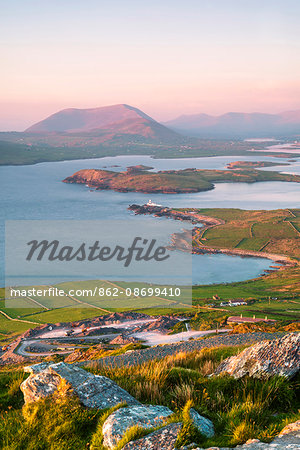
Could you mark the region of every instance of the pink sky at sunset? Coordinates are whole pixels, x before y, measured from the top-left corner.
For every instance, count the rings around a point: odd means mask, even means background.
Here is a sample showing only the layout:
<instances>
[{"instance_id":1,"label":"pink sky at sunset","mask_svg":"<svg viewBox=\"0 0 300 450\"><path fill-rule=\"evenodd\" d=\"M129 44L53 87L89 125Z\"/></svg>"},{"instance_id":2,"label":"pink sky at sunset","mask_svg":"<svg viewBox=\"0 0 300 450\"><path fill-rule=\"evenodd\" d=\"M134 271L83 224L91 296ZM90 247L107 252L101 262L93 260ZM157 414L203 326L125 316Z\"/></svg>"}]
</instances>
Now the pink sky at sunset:
<instances>
[{"instance_id":1,"label":"pink sky at sunset","mask_svg":"<svg viewBox=\"0 0 300 450\"><path fill-rule=\"evenodd\" d=\"M85 108L125 103L138 107L157 120L167 120L182 114L205 113L218 115L230 111L277 113L300 108L300 52L298 24L300 4L297 0L250 1L222 0L153 1L148 3L135 0L122 1L70 0L40 2L36 0L8 2L0 0L2 17L0 31L2 69L0 73L0 130L21 130L52 113L68 107Z\"/></svg>"}]
</instances>

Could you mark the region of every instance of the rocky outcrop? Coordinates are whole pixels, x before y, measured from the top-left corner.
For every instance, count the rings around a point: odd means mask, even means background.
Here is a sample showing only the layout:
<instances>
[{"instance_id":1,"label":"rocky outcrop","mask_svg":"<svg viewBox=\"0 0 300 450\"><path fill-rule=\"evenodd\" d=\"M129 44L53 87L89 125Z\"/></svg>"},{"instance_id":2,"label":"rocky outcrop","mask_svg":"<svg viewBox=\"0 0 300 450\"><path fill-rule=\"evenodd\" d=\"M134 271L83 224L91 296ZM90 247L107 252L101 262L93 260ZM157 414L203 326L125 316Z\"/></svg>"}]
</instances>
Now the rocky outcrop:
<instances>
[{"instance_id":1,"label":"rocky outcrop","mask_svg":"<svg viewBox=\"0 0 300 450\"><path fill-rule=\"evenodd\" d=\"M144 449L153 450L174 450L177 437L182 425L181 423L173 423L151 433L145 437L137 440L130 442L123 447L123 450L146 450Z\"/></svg>"},{"instance_id":2,"label":"rocky outcrop","mask_svg":"<svg viewBox=\"0 0 300 450\"><path fill-rule=\"evenodd\" d=\"M140 405L142 406L133 406L119 409L109 416L104 423L102 428L103 440L104 445L111 449L113 449L122 438L128 429L137 425L142 428L149 429L162 425L167 417L168 417L173 413L170 409L164 406Z\"/></svg>"},{"instance_id":3,"label":"rocky outcrop","mask_svg":"<svg viewBox=\"0 0 300 450\"><path fill-rule=\"evenodd\" d=\"M110 341L110 344L115 345L125 345L138 342L140 341L136 338L132 336L127 336L123 334L120 334Z\"/></svg>"},{"instance_id":4,"label":"rocky outcrop","mask_svg":"<svg viewBox=\"0 0 300 450\"><path fill-rule=\"evenodd\" d=\"M246 375L258 378L268 378L275 375L289 377L294 376L300 369L300 333L291 333L281 338L271 341L264 341L246 349L238 355L228 358L221 363L215 371L214 375L218 375L225 372L237 379Z\"/></svg>"},{"instance_id":5,"label":"rocky outcrop","mask_svg":"<svg viewBox=\"0 0 300 450\"><path fill-rule=\"evenodd\" d=\"M25 357L19 354L14 353L20 344L21 340L21 336L20 336L11 344L9 346L5 352L0 356L0 365L13 364L19 364L24 363L30 361L30 357Z\"/></svg>"},{"instance_id":6,"label":"rocky outcrop","mask_svg":"<svg viewBox=\"0 0 300 450\"><path fill-rule=\"evenodd\" d=\"M161 333L166 334L180 321L177 317L163 316L158 316L154 321L150 321L147 323L141 324L132 330L134 332L142 332L146 331L157 332Z\"/></svg>"},{"instance_id":7,"label":"rocky outcrop","mask_svg":"<svg viewBox=\"0 0 300 450\"><path fill-rule=\"evenodd\" d=\"M192 408L190 410L190 416L195 426L200 432L203 435L208 438L213 437L215 433L214 432L214 427L212 422L208 419L200 415L197 411Z\"/></svg>"},{"instance_id":8,"label":"rocky outcrop","mask_svg":"<svg viewBox=\"0 0 300 450\"><path fill-rule=\"evenodd\" d=\"M102 409L111 407L121 403L125 402L129 405L137 405L141 404L127 392L121 388L113 381L106 377L92 374L78 367L61 362L56 364L49 364L43 363L24 368L26 371L32 373L20 386L24 396L25 403L33 402L53 394L56 392L61 382L64 381L72 388L74 393L78 396L81 403L87 407Z\"/></svg>"},{"instance_id":9,"label":"rocky outcrop","mask_svg":"<svg viewBox=\"0 0 300 450\"><path fill-rule=\"evenodd\" d=\"M194 224L200 223L205 226L209 227L224 224L223 220L203 215L197 212L197 210L192 210L189 212L184 211L180 211L166 207L157 205L151 205L147 204L141 205L133 204L128 207L128 210L133 211L137 215L153 215L156 217L163 217L170 218L174 220L186 221L190 222Z\"/></svg>"}]
</instances>

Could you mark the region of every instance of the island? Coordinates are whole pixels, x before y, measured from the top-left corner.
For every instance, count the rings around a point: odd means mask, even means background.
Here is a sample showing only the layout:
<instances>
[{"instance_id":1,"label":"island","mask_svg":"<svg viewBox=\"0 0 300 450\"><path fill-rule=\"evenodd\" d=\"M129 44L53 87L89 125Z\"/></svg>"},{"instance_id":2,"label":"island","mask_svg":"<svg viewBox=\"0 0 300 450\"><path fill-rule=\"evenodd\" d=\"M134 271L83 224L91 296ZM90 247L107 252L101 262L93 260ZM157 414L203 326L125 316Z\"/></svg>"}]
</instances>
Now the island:
<instances>
[{"instance_id":1,"label":"island","mask_svg":"<svg viewBox=\"0 0 300 450\"><path fill-rule=\"evenodd\" d=\"M300 175L286 174L273 171L264 171L249 167L232 170L211 170L190 168L181 170L169 170L154 172L150 172L142 166L135 166L134 168L130 167L125 171L120 172L98 169L83 169L64 179L63 182L83 184L98 190L113 190L122 192L163 193L168 194L191 193L212 190L215 183L232 183L239 182L250 183L268 181L300 182Z\"/></svg>"},{"instance_id":2,"label":"island","mask_svg":"<svg viewBox=\"0 0 300 450\"><path fill-rule=\"evenodd\" d=\"M280 164L282 166L287 166L291 164L285 163L276 163L268 161L233 161L235 162L228 163L226 166L227 169L235 169L233 170L240 169L247 169L265 167L270 167L277 166ZM293 163L294 161L289 160Z\"/></svg>"}]
</instances>

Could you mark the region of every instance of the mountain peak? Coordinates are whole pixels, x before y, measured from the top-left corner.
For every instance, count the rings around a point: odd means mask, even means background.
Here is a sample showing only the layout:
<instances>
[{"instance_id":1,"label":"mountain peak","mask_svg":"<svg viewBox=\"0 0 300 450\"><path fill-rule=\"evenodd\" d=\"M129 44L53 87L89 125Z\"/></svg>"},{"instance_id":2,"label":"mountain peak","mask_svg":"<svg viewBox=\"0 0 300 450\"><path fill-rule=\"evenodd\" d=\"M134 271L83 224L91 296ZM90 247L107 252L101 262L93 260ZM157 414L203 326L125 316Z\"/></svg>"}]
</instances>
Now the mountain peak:
<instances>
[{"instance_id":1,"label":"mountain peak","mask_svg":"<svg viewBox=\"0 0 300 450\"><path fill-rule=\"evenodd\" d=\"M28 128L25 132L43 135L56 135L55 140L63 143L70 138L66 135L73 135L74 138L72 142L78 141L78 136L83 135L97 136L96 142L101 143L115 139L120 140L124 143L134 140L152 142L173 142L178 139L178 134L157 122L138 108L125 104L117 104L108 106L84 109L74 108L63 109Z\"/></svg>"},{"instance_id":2,"label":"mountain peak","mask_svg":"<svg viewBox=\"0 0 300 450\"><path fill-rule=\"evenodd\" d=\"M152 118L148 116L140 110L127 104L118 104L109 106L84 109L74 108L70 108L64 109L53 114L41 121L28 128L25 132L42 133L47 133L60 132L71 133L86 132L101 129L110 128L112 124L120 123L125 121L144 120L155 122Z\"/></svg>"}]
</instances>

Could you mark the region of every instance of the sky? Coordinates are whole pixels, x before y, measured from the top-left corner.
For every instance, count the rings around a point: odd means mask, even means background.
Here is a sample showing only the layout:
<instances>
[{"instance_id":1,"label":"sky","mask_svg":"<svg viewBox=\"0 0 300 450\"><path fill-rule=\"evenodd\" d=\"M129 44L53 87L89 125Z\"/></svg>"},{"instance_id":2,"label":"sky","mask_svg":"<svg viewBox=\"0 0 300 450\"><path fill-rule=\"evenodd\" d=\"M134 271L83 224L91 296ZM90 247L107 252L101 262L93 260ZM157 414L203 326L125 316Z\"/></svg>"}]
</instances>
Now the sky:
<instances>
[{"instance_id":1,"label":"sky","mask_svg":"<svg viewBox=\"0 0 300 450\"><path fill-rule=\"evenodd\" d=\"M57 111L69 107L86 108L126 103L141 109L156 120L165 121L183 114L207 113L217 115L230 111L278 113L282 111L300 109L300 0L44 0L0 0L0 51L1 55L0 86L0 130L21 130Z\"/></svg>"}]
</instances>

